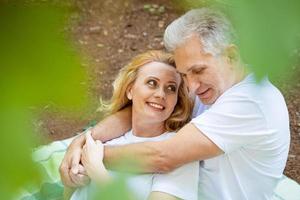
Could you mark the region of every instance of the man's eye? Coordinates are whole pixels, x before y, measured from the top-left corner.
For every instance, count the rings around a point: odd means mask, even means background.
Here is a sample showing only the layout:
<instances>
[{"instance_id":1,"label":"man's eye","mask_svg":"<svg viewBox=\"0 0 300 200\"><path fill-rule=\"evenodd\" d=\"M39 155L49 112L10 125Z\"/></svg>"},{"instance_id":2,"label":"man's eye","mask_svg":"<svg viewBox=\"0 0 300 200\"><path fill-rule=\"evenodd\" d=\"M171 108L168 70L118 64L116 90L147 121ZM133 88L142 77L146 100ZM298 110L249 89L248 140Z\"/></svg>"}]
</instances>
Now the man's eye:
<instances>
[{"instance_id":1,"label":"man's eye","mask_svg":"<svg viewBox=\"0 0 300 200\"><path fill-rule=\"evenodd\" d=\"M157 82L154 80L149 80L147 83L148 85L152 87L156 87L157 86Z\"/></svg>"},{"instance_id":2,"label":"man's eye","mask_svg":"<svg viewBox=\"0 0 300 200\"><path fill-rule=\"evenodd\" d=\"M204 68L200 69L196 69L192 71L194 75L195 74L201 74L204 70Z\"/></svg>"}]
</instances>

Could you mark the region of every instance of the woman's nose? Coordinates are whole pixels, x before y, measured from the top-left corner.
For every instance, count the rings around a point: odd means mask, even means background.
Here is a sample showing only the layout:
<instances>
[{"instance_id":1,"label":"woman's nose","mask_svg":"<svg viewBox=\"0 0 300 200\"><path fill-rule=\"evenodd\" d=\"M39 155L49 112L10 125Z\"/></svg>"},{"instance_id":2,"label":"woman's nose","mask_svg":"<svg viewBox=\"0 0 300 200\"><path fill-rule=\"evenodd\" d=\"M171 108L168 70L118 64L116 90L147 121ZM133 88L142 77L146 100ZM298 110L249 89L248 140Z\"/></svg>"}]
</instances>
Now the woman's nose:
<instances>
[{"instance_id":1,"label":"woman's nose","mask_svg":"<svg viewBox=\"0 0 300 200\"><path fill-rule=\"evenodd\" d=\"M156 97L160 98L165 99L166 94L165 93L164 88L158 88L155 93L155 97Z\"/></svg>"}]
</instances>

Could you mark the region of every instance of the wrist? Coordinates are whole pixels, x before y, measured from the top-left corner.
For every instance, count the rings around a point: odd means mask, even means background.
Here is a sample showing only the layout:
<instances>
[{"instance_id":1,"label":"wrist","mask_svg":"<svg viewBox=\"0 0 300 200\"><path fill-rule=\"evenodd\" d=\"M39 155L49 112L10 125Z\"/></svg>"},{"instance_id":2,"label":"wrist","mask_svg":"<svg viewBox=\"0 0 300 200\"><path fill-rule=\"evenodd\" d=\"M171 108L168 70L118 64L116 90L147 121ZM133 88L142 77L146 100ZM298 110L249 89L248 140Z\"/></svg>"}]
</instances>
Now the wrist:
<instances>
[{"instance_id":1,"label":"wrist","mask_svg":"<svg viewBox=\"0 0 300 200\"><path fill-rule=\"evenodd\" d=\"M93 178L95 182L97 182L101 184L102 183L108 182L110 179L110 178L109 174L107 170L103 164L102 164L98 166L97 170L94 174Z\"/></svg>"},{"instance_id":2,"label":"wrist","mask_svg":"<svg viewBox=\"0 0 300 200\"><path fill-rule=\"evenodd\" d=\"M91 177L93 179L98 179L104 175L108 173L105 167L102 163L93 163L92 165L92 163L88 166L86 166L86 169L89 177Z\"/></svg>"},{"instance_id":3,"label":"wrist","mask_svg":"<svg viewBox=\"0 0 300 200\"><path fill-rule=\"evenodd\" d=\"M74 143L79 145L82 146L84 145L85 141L85 136L84 132L79 135L74 139Z\"/></svg>"},{"instance_id":4,"label":"wrist","mask_svg":"<svg viewBox=\"0 0 300 200\"><path fill-rule=\"evenodd\" d=\"M81 145L82 147L85 143L86 137L86 133L89 131L91 131L91 136L93 132L93 127L91 127L82 132L77 135L77 136L74 140L76 143Z\"/></svg>"}]
</instances>

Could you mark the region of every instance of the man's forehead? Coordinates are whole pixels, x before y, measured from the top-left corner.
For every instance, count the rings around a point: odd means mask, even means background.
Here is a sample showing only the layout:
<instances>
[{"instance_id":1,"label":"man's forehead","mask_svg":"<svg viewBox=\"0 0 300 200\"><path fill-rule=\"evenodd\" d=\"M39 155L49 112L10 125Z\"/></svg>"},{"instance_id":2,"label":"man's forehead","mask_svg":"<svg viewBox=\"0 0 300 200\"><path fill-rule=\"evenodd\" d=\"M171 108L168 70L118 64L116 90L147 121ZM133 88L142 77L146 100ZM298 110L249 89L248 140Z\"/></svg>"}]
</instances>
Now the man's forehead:
<instances>
[{"instance_id":1,"label":"man's forehead","mask_svg":"<svg viewBox=\"0 0 300 200\"><path fill-rule=\"evenodd\" d=\"M210 64L211 60L211 56L210 56L205 53L197 52L199 53L190 53L192 54L177 52L174 57L175 60L176 68L179 72L183 72L190 71L197 68L201 68L208 67Z\"/></svg>"},{"instance_id":2,"label":"man's forehead","mask_svg":"<svg viewBox=\"0 0 300 200\"><path fill-rule=\"evenodd\" d=\"M209 65L206 65L208 64L202 62L202 61L189 65L183 65L179 67L176 67L176 70L180 73L188 73L194 70L204 69L205 68L209 67Z\"/></svg>"}]
</instances>

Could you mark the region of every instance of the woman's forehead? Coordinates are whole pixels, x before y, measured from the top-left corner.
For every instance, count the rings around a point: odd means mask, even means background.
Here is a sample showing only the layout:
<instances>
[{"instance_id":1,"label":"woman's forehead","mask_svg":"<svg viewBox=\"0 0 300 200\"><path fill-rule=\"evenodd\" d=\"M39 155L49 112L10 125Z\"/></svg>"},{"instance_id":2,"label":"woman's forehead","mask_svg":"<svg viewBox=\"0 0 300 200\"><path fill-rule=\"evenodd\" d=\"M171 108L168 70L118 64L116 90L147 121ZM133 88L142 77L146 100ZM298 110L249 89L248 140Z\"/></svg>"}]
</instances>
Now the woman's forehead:
<instances>
[{"instance_id":1,"label":"woman's forehead","mask_svg":"<svg viewBox=\"0 0 300 200\"><path fill-rule=\"evenodd\" d=\"M157 62L151 62L146 64L139 69L138 78L139 76L143 77L154 76L161 79L172 79L178 81L181 79L179 74L174 67L165 63Z\"/></svg>"}]
</instances>

